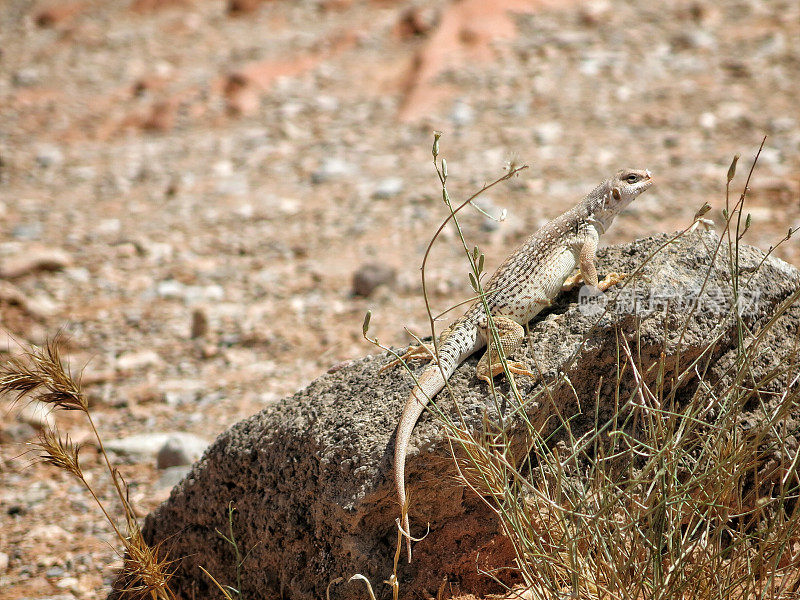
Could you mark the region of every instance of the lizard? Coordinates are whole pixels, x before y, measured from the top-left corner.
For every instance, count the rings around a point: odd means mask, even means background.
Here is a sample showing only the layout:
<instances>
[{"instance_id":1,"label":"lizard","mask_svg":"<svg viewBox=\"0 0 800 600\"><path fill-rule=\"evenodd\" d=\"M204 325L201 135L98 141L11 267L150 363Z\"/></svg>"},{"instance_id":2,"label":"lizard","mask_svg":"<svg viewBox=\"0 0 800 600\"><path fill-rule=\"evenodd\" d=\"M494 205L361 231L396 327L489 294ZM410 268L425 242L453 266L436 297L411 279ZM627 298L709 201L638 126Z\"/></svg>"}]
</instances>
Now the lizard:
<instances>
[{"instance_id":1,"label":"lizard","mask_svg":"<svg viewBox=\"0 0 800 600\"><path fill-rule=\"evenodd\" d=\"M524 326L541 311L550 305L560 291L568 289L583 280L588 285L603 291L623 280L626 274L610 273L600 282L595 262L599 239L607 230L617 215L639 195L651 187L653 180L649 170L622 169L604 181L574 207L547 223L531 236L500 265L484 287L486 301L498 334L504 356L508 356L521 345L525 337ZM403 356L385 366L384 370L408 359L425 357L433 360L420 374L404 406L396 432L394 455L394 482L402 513L402 532L406 539L408 561L411 562L411 540L405 490L405 464L409 441L415 425L429 401L446 386L446 382L460 364L476 351L490 346L477 365L477 377L486 382L504 370L492 342L483 303L478 299L439 336L437 357L424 345L411 347ZM509 373L537 377L520 363L507 361Z\"/></svg>"}]
</instances>

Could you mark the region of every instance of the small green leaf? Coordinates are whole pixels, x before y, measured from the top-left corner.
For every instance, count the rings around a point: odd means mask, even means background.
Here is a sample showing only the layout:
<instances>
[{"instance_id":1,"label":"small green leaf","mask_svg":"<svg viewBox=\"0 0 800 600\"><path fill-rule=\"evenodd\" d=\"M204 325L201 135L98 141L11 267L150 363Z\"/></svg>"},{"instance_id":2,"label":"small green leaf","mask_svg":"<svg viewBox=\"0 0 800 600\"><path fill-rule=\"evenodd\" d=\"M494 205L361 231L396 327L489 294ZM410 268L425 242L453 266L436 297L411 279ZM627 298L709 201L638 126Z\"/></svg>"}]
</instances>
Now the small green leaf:
<instances>
[{"instance_id":1,"label":"small green leaf","mask_svg":"<svg viewBox=\"0 0 800 600\"><path fill-rule=\"evenodd\" d=\"M365 315L362 327L363 334L366 338L368 332L371 318L371 310L368 310Z\"/></svg>"},{"instance_id":2,"label":"small green leaf","mask_svg":"<svg viewBox=\"0 0 800 600\"><path fill-rule=\"evenodd\" d=\"M479 257L478 262L477 269L479 273L482 273L484 268L484 263L485 255L481 253Z\"/></svg>"},{"instance_id":3,"label":"small green leaf","mask_svg":"<svg viewBox=\"0 0 800 600\"><path fill-rule=\"evenodd\" d=\"M470 284L472 288L475 292L478 292L478 286L477 281L473 273L471 272L467 275L469 275Z\"/></svg>"},{"instance_id":4,"label":"small green leaf","mask_svg":"<svg viewBox=\"0 0 800 600\"><path fill-rule=\"evenodd\" d=\"M473 260L477 260L479 255L479 249L477 245L475 246L474 246L472 254Z\"/></svg>"},{"instance_id":5,"label":"small green leaf","mask_svg":"<svg viewBox=\"0 0 800 600\"><path fill-rule=\"evenodd\" d=\"M733 158L733 159L727 173L727 182L730 183L735 176L736 168L737 163L741 155L737 153Z\"/></svg>"},{"instance_id":6,"label":"small green leaf","mask_svg":"<svg viewBox=\"0 0 800 600\"><path fill-rule=\"evenodd\" d=\"M726 209L722 209L722 214L723 218L727 220L729 216L728 210Z\"/></svg>"},{"instance_id":7,"label":"small green leaf","mask_svg":"<svg viewBox=\"0 0 800 600\"><path fill-rule=\"evenodd\" d=\"M752 218L750 213L748 213L746 219L745 226L745 230L749 229L752 221Z\"/></svg>"}]
</instances>

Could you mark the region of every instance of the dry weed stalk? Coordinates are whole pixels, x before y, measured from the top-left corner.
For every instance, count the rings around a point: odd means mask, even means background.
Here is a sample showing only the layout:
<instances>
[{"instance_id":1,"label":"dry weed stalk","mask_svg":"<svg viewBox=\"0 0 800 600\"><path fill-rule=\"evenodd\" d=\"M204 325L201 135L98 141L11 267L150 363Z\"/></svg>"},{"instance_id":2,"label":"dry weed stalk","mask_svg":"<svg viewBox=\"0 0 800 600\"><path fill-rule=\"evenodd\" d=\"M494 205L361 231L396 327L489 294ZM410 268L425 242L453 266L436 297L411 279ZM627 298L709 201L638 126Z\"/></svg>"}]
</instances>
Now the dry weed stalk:
<instances>
[{"instance_id":1,"label":"dry weed stalk","mask_svg":"<svg viewBox=\"0 0 800 600\"><path fill-rule=\"evenodd\" d=\"M40 432L38 441L31 444L40 451L39 459L76 477L89 492L118 537L124 549L124 563L116 592L124 597L170 600L175 597L169 586L171 561L160 555L160 547L150 547L144 540L128 496L128 486L117 469L112 466L92 417L87 397L62 361L59 347L61 339L57 336L40 348L32 347L20 358L12 358L0 367L0 395L13 395L16 402L26 397L43 403L55 410L74 410L83 412L97 441L99 451L105 463L124 512L125 525L122 529L111 516L82 471L79 456L81 446L73 443L68 434L62 435L55 426L47 426Z\"/></svg>"}]
</instances>

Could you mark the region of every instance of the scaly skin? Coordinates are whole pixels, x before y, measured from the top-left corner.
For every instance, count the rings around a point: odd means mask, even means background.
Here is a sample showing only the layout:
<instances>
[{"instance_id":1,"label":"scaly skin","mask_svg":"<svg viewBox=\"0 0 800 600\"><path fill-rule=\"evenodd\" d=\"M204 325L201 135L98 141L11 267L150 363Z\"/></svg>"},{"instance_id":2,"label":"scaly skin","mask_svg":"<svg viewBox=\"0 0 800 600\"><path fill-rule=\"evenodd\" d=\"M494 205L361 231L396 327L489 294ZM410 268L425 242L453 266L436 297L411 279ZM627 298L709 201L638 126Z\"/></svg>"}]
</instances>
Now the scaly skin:
<instances>
[{"instance_id":1,"label":"scaly skin","mask_svg":"<svg viewBox=\"0 0 800 600\"><path fill-rule=\"evenodd\" d=\"M501 342L506 356L519 346L523 338L513 324L524 326L556 297L568 279L578 281L572 275L577 267L585 283L603 290L621 280L621 276L614 273L599 283L595 264L598 242L618 213L653 184L649 171L626 169L618 172L587 195L578 205L548 223L530 237L503 262L484 287L489 311L496 322ZM487 344L486 316L482 302L477 301L440 336L438 363L431 364L421 373L404 406L396 435L394 459L394 476L398 499L402 508L406 504L405 481L405 463L410 437L416 423L428 403L445 385L446 381L466 358ZM498 374L496 350L482 359L478 366L478 376L484 380ZM411 541L407 511L403 511L403 528L407 538L407 556L411 562ZM512 372L534 375L517 363L512 363ZM415 353L411 349L403 358L409 357Z\"/></svg>"}]
</instances>

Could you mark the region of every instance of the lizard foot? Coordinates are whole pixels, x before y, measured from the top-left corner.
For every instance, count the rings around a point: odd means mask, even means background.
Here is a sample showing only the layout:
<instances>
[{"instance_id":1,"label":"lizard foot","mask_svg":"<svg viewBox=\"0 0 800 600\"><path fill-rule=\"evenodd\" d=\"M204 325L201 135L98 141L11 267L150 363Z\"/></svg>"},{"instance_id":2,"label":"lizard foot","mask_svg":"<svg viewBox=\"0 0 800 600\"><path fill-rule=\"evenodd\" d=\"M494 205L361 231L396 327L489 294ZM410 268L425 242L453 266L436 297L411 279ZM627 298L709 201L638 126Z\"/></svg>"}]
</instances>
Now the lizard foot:
<instances>
[{"instance_id":1,"label":"lizard foot","mask_svg":"<svg viewBox=\"0 0 800 600\"><path fill-rule=\"evenodd\" d=\"M403 355L380 368L380 372L384 372L403 362L415 359L420 359L431 360L434 355L430 348L423 344L424 345L411 346Z\"/></svg>"},{"instance_id":2,"label":"lizard foot","mask_svg":"<svg viewBox=\"0 0 800 600\"><path fill-rule=\"evenodd\" d=\"M561 287L561 291L564 292L570 291L583 281L583 277L581 273L577 272L569 277L565 280Z\"/></svg>"},{"instance_id":3,"label":"lizard foot","mask_svg":"<svg viewBox=\"0 0 800 600\"><path fill-rule=\"evenodd\" d=\"M487 319L481 319L477 325L487 342L489 348L479 361L476 368L476 375L480 380L490 383L492 378L505 371L501 362L491 334L488 329ZM525 337L524 328L517 322L505 316L494 316L493 321L496 328L504 356L508 356L520 347ZM512 361L507 361L509 373L527 376L537 379L537 375L529 370L523 363Z\"/></svg>"},{"instance_id":4,"label":"lizard foot","mask_svg":"<svg viewBox=\"0 0 800 600\"><path fill-rule=\"evenodd\" d=\"M601 281L596 286L600 291L604 292L609 288L625 280L630 275L627 273L611 272ZM561 289L562 293L571 290L584 281L583 275L579 272L567 278L562 285Z\"/></svg>"},{"instance_id":5,"label":"lizard foot","mask_svg":"<svg viewBox=\"0 0 800 600\"><path fill-rule=\"evenodd\" d=\"M500 374L505 373L502 364L492 364L491 371L488 371L485 364L479 364L476 369L476 374L477 378L491 385L490 379L495 377ZM526 376L535 380L538 379L538 375L530 371L523 363L514 361L507 361L509 373L513 374Z\"/></svg>"},{"instance_id":6,"label":"lizard foot","mask_svg":"<svg viewBox=\"0 0 800 600\"><path fill-rule=\"evenodd\" d=\"M605 278L600 282L599 282L597 287L600 291L605 292L609 288L614 285L620 283L626 279L630 275L627 273L622 273L612 272L607 274Z\"/></svg>"}]
</instances>

